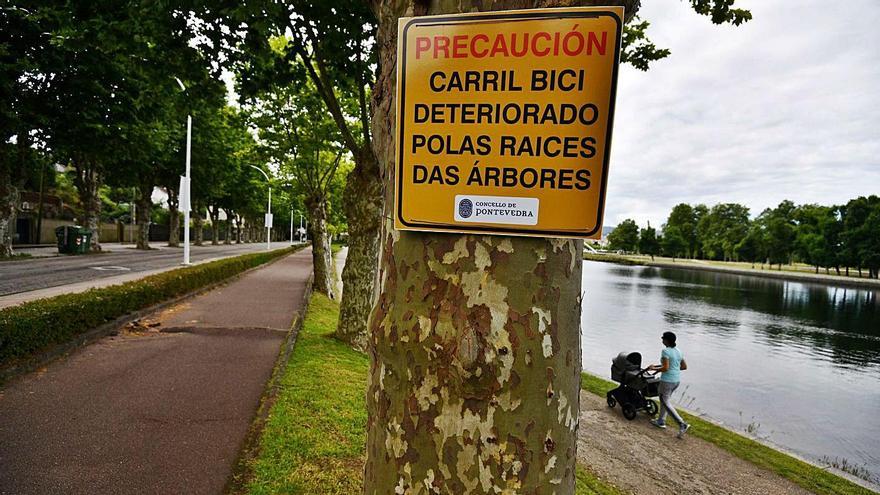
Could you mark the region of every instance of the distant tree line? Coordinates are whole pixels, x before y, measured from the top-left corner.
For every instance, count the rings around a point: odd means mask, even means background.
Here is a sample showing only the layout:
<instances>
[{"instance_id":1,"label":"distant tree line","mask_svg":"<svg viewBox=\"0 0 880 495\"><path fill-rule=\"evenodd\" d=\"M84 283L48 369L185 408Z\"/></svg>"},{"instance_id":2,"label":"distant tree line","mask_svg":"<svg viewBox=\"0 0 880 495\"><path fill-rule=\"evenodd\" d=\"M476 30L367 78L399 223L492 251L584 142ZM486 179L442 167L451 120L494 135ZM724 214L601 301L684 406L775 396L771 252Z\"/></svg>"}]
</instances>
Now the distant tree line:
<instances>
[{"instance_id":1,"label":"distant tree line","mask_svg":"<svg viewBox=\"0 0 880 495\"><path fill-rule=\"evenodd\" d=\"M814 266L817 272L822 268L849 275L850 268L857 270L860 277L866 269L870 278L877 278L880 271L880 197L873 195L852 199L844 205L826 206L815 204L796 205L787 199L774 208L767 208L754 219L750 217L749 208L735 203L722 203L711 207L681 203L673 208L659 234L651 225L640 229L634 220L628 219L620 223L608 236L609 249L654 256L663 254L668 257L747 262L781 266L799 261Z\"/></svg>"}]
</instances>

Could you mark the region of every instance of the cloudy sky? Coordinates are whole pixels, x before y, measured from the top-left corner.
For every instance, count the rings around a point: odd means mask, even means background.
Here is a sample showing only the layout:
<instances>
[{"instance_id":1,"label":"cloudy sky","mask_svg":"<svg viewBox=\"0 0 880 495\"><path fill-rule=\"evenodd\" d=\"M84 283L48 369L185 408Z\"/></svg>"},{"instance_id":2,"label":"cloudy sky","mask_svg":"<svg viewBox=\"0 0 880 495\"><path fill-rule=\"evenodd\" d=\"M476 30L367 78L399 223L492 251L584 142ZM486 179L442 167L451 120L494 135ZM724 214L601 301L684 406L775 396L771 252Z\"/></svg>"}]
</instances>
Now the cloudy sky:
<instances>
[{"instance_id":1,"label":"cloudy sky","mask_svg":"<svg viewBox=\"0 0 880 495\"><path fill-rule=\"evenodd\" d=\"M679 202L698 203L740 202L751 209L753 216L787 198L799 203L837 204L859 195L880 194L880 0L855 0L839 4L817 0L738 0L736 4L752 10L753 20L739 27L718 26L691 11L687 1L643 1L642 18L651 21L650 36L658 46L671 49L671 56L655 63L646 74L624 65L620 73L605 222L610 227L627 218L660 226L671 208Z\"/></svg>"}]
</instances>

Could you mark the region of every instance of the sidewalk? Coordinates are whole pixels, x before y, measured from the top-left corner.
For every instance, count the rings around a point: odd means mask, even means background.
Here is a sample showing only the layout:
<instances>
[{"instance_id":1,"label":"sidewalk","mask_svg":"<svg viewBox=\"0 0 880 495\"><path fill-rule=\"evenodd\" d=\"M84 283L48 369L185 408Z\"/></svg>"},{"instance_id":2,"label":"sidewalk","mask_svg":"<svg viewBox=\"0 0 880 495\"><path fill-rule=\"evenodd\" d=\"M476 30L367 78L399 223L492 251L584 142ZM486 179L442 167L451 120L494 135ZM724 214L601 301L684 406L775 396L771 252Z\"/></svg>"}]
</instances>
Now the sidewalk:
<instances>
[{"instance_id":1,"label":"sidewalk","mask_svg":"<svg viewBox=\"0 0 880 495\"><path fill-rule=\"evenodd\" d=\"M170 493L215 494L223 490L295 313L302 310L302 299L311 270L311 251L306 249L148 319L155 327L145 327L102 340L37 372L11 382L0 394L0 494L65 493L164 494Z\"/></svg>"}]
</instances>

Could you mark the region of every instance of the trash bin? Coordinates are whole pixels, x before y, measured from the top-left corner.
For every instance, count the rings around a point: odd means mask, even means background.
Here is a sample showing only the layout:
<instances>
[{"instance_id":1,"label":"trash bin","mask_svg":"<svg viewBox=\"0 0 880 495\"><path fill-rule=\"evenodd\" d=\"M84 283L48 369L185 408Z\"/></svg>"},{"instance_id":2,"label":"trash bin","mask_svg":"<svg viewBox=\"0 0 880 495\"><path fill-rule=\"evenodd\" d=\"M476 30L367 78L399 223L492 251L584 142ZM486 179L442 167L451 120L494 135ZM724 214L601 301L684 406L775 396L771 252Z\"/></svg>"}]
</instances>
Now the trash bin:
<instances>
[{"instance_id":1,"label":"trash bin","mask_svg":"<svg viewBox=\"0 0 880 495\"><path fill-rule=\"evenodd\" d=\"M92 233L90 230L79 226L78 231L78 235L74 242L75 242L76 248L75 254L85 254L89 252L90 248Z\"/></svg>"},{"instance_id":2,"label":"trash bin","mask_svg":"<svg viewBox=\"0 0 880 495\"><path fill-rule=\"evenodd\" d=\"M80 226L62 226L55 229L58 249L59 253L66 254L84 254L89 251L92 232Z\"/></svg>"}]
</instances>

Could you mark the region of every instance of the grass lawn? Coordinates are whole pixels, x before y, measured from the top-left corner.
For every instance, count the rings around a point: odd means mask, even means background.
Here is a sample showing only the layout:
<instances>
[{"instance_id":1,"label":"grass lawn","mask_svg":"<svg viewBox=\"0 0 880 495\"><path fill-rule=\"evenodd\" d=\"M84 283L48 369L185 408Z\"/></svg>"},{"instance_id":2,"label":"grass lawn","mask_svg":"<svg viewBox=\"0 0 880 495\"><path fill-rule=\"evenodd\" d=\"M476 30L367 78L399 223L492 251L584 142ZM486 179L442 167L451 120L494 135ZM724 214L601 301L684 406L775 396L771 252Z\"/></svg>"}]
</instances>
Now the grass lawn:
<instances>
[{"instance_id":1,"label":"grass lawn","mask_svg":"<svg viewBox=\"0 0 880 495\"><path fill-rule=\"evenodd\" d=\"M365 460L365 429L367 416L364 401L368 368L368 357L331 338L338 316L339 309L336 303L317 293L312 298L294 350L282 377L279 395L272 407L260 440L259 453L249 464L250 475L246 492L254 494L329 494L350 495L360 493L362 486L362 467ZM618 495L622 492L579 467L577 474L577 495Z\"/></svg>"},{"instance_id":2,"label":"grass lawn","mask_svg":"<svg viewBox=\"0 0 880 495\"><path fill-rule=\"evenodd\" d=\"M694 426L688 434L712 443L738 457L770 471L774 472L809 490L818 494L839 495L870 495L874 492L817 467L712 423L690 414L680 411L684 419ZM604 397L608 390L616 388L617 384L583 372L582 377L582 389Z\"/></svg>"}]
</instances>

